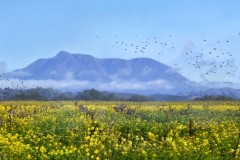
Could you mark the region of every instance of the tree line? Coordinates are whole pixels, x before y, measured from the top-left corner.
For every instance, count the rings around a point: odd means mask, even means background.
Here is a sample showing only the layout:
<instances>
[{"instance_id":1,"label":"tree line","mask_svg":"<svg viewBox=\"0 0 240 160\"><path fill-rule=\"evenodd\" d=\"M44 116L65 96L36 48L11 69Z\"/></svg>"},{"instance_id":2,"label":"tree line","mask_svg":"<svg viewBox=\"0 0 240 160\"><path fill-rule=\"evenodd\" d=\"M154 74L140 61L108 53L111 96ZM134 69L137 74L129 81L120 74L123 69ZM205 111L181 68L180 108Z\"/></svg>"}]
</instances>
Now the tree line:
<instances>
[{"instance_id":1,"label":"tree line","mask_svg":"<svg viewBox=\"0 0 240 160\"><path fill-rule=\"evenodd\" d=\"M38 88L23 90L19 90L6 88L4 89L0 89L0 99L1 101L6 100L40 100L44 101L57 100L76 100L97 101L142 101L140 102L147 101L155 101L155 99L151 97L142 95L123 93L103 92L93 89L84 90L80 92L67 92L69 91L64 92L55 90L51 88L47 89L39 87Z\"/></svg>"},{"instance_id":2,"label":"tree line","mask_svg":"<svg viewBox=\"0 0 240 160\"><path fill-rule=\"evenodd\" d=\"M96 90L97 89L90 89L84 90L80 92L70 92L68 91L64 92L49 88L48 89L39 87L38 88L22 90L12 89L8 88L2 89L0 89L0 99L1 101L8 100L36 100L45 101L66 100L75 100L96 101L132 101L136 102L157 101L187 101L191 100L190 98L178 96L170 95L159 95L161 94L155 95L143 95L124 93L105 92ZM213 96L208 95L201 97L193 99L196 101L231 101L235 100L235 99L221 95L222 96Z\"/></svg>"}]
</instances>

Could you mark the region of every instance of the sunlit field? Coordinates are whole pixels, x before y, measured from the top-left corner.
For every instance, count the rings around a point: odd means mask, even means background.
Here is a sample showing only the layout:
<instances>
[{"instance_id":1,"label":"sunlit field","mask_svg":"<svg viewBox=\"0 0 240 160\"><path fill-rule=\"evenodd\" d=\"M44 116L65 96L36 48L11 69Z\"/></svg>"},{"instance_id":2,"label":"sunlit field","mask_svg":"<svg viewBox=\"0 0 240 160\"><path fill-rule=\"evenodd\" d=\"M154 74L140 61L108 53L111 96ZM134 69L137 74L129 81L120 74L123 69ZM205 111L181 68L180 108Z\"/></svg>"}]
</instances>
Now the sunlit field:
<instances>
[{"instance_id":1,"label":"sunlit field","mask_svg":"<svg viewBox=\"0 0 240 160\"><path fill-rule=\"evenodd\" d=\"M157 102L151 103L95 102L72 101L52 102L36 102L32 101L24 102L12 102L1 102L0 109L0 159L94 159L98 160L103 159L115 160L120 159L225 159L240 159L240 102L178 102L163 103Z\"/></svg>"}]
</instances>

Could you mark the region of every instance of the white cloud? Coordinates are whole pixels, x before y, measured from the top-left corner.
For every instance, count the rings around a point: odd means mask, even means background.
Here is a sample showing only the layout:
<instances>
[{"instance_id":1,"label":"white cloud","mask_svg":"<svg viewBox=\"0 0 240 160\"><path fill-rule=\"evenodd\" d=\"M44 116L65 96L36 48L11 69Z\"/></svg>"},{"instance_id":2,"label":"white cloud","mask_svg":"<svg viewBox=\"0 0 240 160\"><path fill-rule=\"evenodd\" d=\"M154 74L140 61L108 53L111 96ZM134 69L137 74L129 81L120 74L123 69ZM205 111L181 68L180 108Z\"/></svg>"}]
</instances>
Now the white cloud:
<instances>
[{"instance_id":1,"label":"white cloud","mask_svg":"<svg viewBox=\"0 0 240 160\"><path fill-rule=\"evenodd\" d=\"M113 81L110 83L103 83L100 85L100 89L107 90L107 89L123 91L124 90L147 90L152 89L150 90L161 89L166 89L168 90L173 88L173 86L168 81L164 80L157 80L153 81L141 82L133 80L129 81Z\"/></svg>"},{"instance_id":2,"label":"white cloud","mask_svg":"<svg viewBox=\"0 0 240 160\"><path fill-rule=\"evenodd\" d=\"M117 75L128 76L132 74L131 70L129 69L122 69L120 70L119 70Z\"/></svg>"},{"instance_id":3,"label":"white cloud","mask_svg":"<svg viewBox=\"0 0 240 160\"><path fill-rule=\"evenodd\" d=\"M76 88L74 87L79 87L79 88L90 85L88 84L90 83L86 81L68 80L59 80L59 81L48 79L50 80L24 80L24 81L17 79L8 79L7 81L5 80L0 80L0 88L4 88L8 87L16 89L18 88L22 88L26 89L40 87L46 88L63 89L71 89L69 90Z\"/></svg>"},{"instance_id":4,"label":"white cloud","mask_svg":"<svg viewBox=\"0 0 240 160\"><path fill-rule=\"evenodd\" d=\"M240 83L225 82L212 81L204 80L206 81L202 81L201 84L210 88L222 88L227 87L229 88L240 89Z\"/></svg>"},{"instance_id":5,"label":"white cloud","mask_svg":"<svg viewBox=\"0 0 240 160\"><path fill-rule=\"evenodd\" d=\"M135 80L125 81L118 80L114 80L108 83L109 82L99 82L97 81L93 82L89 81L69 80L57 80L59 81L48 79L50 80L26 80L22 81L17 79L10 79L6 82L5 80L1 80L0 83L0 87L3 88L9 87L12 88L22 88L26 89L38 87L48 88L52 88L62 90L72 90L77 91L81 90L94 88L99 90L114 91L132 91L157 90L161 89L165 90L169 90L173 88L174 86L170 85L172 84L165 80L157 80L145 82L140 82Z\"/></svg>"},{"instance_id":6,"label":"white cloud","mask_svg":"<svg viewBox=\"0 0 240 160\"><path fill-rule=\"evenodd\" d=\"M133 80L131 81L112 81L109 83L100 83L99 88L99 89L104 90L110 90L108 89L113 90L121 91L128 90L134 90L134 89L138 90L142 90L146 88L142 83L143 82L137 82Z\"/></svg>"},{"instance_id":7,"label":"white cloud","mask_svg":"<svg viewBox=\"0 0 240 160\"><path fill-rule=\"evenodd\" d=\"M159 79L161 80L149 81L147 83L148 86L153 88L154 87L165 89L170 89L174 88L171 83L165 80Z\"/></svg>"}]
</instances>

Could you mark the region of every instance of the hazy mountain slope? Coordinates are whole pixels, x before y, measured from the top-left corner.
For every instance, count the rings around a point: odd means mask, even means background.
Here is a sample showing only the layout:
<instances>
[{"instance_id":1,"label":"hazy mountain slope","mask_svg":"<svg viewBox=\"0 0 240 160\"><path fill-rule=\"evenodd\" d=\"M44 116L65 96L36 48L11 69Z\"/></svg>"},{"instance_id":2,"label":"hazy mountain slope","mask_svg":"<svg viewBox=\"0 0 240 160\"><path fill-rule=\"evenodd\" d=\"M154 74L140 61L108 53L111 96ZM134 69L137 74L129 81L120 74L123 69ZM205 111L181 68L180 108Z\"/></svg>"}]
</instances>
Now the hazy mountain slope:
<instances>
[{"instance_id":1,"label":"hazy mountain slope","mask_svg":"<svg viewBox=\"0 0 240 160\"><path fill-rule=\"evenodd\" d=\"M44 59L40 59L36 61L24 68L13 71L8 75L13 75L18 79L27 80L38 80L43 81L48 80L55 81L60 84L62 81L69 84L63 89L77 90L95 88L100 90L131 93L146 94L162 94L179 95L185 97L200 97L206 95L224 95L239 98L239 90L235 90L230 88L221 88L221 87L212 89L210 85L203 84L190 81L177 72L171 67L150 58L135 58L130 60L114 58L104 58L102 59L96 58L90 55L82 54L71 54L65 51L61 51L55 57ZM52 87L50 83L47 87ZM70 83L74 80L74 84ZM85 82L83 83L77 83L79 82Z\"/></svg>"}]
</instances>

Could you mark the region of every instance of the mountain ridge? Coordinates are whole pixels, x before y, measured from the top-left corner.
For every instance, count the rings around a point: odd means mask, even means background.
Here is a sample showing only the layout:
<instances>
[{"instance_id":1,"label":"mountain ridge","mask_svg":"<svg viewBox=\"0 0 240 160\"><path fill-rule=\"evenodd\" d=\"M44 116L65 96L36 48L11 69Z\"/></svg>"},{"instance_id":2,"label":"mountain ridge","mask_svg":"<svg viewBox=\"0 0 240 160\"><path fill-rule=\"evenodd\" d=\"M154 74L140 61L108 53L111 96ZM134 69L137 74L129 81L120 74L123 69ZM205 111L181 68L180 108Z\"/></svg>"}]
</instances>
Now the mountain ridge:
<instances>
[{"instance_id":1,"label":"mountain ridge","mask_svg":"<svg viewBox=\"0 0 240 160\"><path fill-rule=\"evenodd\" d=\"M24 68L16 70L11 72L12 74L16 74L22 78L27 78L26 74L22 74L25 76L21 76L17 74L20 71L26 72L32 74L31 72L37 71L37 73L42 72L45 74L50 74L47 72L51 69L56 71L61 70L62 73L68 70L72 71L75 70L82 71L88 68L87 72L94 70L100 72L104 72L108 74L114 74L114 73L127 75L129 71L125 70L121 70L122 68L129 69L135 69L132 71L139 71L140 68L144 73L148 74L154 71L152 70L159 71L164 71L159 74L154 74L150 75L157 79L158 79L161 74L169 74L169 78L172 74L176 74L179 79L183 80L187 80L187 79L171 68L171 67L150 58L134 58L129 60L117 58L96 58L90 55L82 54L71 54L65 51L61 51L55 56L53 58L39 59ZM45 78L38 75L40 80ZM127 73L117 73L122 71ZM131 74L140 74L136 72ZM52 80L56 77L51 77ZM32 78L31 76L28 77ZM148 78L151 79L153 78Z\"/></svg>"},{"instance_id":2,"label":"mountain ridge","mask_svg":"<svg viewBox=\"0 0 240 160\"><path fill-rule=\"evenodd\" d=\"M150 58L135 58L131 59L109 58L97 58L91 55L85 54L72 54L66 51L60 51L58 54L51 58L41 58L35 61L24 68L13 71L9 73L19 79L26 80L47 81L51 80L60 83L62 82L70 84L64 86L77 90L81 90L85 89L94 88L101 90L142 94L157 94L176 95L196 97L200 95L204 95L210 92L218 96L217 92L229 95L238 94L238 90L231 89L226 92L220 89L211 90L211 87L195 82L189 80L169 66ZM76 85L69 87L72 83Z\"/></svg>"}]
</instances>

